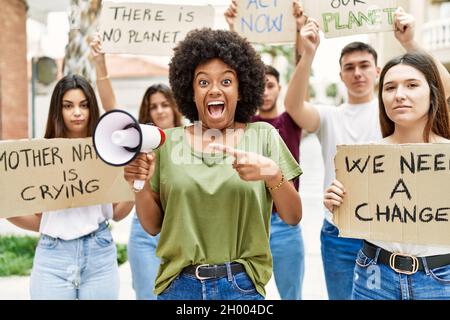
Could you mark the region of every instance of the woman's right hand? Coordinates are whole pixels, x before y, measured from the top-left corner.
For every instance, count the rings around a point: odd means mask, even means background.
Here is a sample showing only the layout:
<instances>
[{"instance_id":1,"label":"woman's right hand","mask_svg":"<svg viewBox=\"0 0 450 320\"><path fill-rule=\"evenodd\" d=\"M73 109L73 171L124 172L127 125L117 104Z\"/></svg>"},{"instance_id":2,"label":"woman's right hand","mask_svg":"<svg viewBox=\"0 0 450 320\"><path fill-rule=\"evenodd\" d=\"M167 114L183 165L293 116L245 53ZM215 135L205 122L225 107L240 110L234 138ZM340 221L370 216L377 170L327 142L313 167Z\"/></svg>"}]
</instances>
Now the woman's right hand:
<instances>
[{"instance_id":1,"label":"woman's right hand","mask_svg":"<svg viewBox=\"0 0 450 320\"><path fill-rule=\"evenodd\" d=\"M124 167L124 176L125 180L129 183L132 188L135 180L142 180L146 182L151 179L155 171L156 157L154 153L140 153L134 160Z\"/></svg>"},{"instance_id":2,"label":"woman's right hand","mask_svg":"<svg viewBox=\"0 0 450 320\"><path fill-rule=\"evenodd\" d=\"M91 42L89 44L91 51L91 53L96 63L103 62L105 61L105 55L102 50L102 46L100 34L98 32L94 34L94 35Z\"/></svg>"},{"instance_id":3,"label":"woman's right hand","mask_svg":"<svg viewBox=\"0 0 450 320\"><path fill-rule=\"evenodd\" d=\"M234 23L237 16L237 4L236 0L231 0L230 6L228 8L225 12L224 15L226 21L229 26L229 30L232 31L234 31Z\"/></svg>"},{"instance_id":4,"label":"woman's right hand","mask_svg":"<svg viewBox=\"0 0 450 320\"><path fill-rule=\"evenodd\" d=\"M320 43L319 25L317 21L311 18L309 18L307 24L302 27L300 32L302 45L305 52L312 54L314 54L316 51Z\"/></svg>"},{"instance_id":5,"label":"woman's right hand","mask_svg":"<svg viewBox=\"0 0 450 320\"><path fill-rule=\"evenodd\" d=\"M344 186L338 180L334 180L330 187L326 189L324 196L324 198L323 203L328 210L333 213L333 210L336 208L334 207L338 207L342 204L344 196L346 192Z\"/></svg>"}]
</instances>

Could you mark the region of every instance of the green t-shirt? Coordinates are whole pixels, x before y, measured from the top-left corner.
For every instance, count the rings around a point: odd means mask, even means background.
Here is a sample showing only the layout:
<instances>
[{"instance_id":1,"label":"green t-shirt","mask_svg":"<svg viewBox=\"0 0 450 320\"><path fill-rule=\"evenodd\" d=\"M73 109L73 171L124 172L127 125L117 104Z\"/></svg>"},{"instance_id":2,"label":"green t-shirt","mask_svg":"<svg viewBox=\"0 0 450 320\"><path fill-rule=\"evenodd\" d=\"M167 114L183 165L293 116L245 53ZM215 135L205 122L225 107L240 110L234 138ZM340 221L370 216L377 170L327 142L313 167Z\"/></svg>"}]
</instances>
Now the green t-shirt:
<instances>
[{"instance_id":1,"label":"green t-shirt","mask_svg":"<svg viewBox=\"0 0 450 320\"><path fill-rule=\"evenodd\" d=\"M222 264L226 262L237 262L242 264L255 285L258 292L265 297L265 286L271 277L272 269L272 259L269 246L269 229L272 205L272 198L263 181L246 182L240 179L238 174L232 167L234 157L221 153L202 153L193 149L185 135L183 127L166 130L166 143L156 152L157 160L155 173L151 181L151 188L160 195L164 217L156 255L162 259L155 285L155 294L161 294L186 266L198 264ZM288 181L302 174L300 168L274 127L265 122L247 123L243 137L235 149L258 153L270 158L277 163Z\"/></svg>"}]
</instances>

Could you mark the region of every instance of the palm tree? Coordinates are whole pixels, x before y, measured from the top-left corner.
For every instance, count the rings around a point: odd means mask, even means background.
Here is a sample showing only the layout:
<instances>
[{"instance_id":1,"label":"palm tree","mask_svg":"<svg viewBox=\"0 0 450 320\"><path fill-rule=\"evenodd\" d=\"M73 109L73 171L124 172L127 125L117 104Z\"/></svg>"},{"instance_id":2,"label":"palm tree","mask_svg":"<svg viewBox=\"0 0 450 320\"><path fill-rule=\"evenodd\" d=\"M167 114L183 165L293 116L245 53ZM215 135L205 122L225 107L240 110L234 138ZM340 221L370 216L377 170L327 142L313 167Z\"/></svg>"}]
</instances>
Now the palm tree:
<instances>
[{"instance_id":1,"label":"palm tree","mask_svg":"<svg viewBox=\"0 0 450 320\"><path fill-rule=\"evenodd\" d=\"M95 68L90 58L90 50L89 46L90 38L97 28L97 19L100 12L102 0L71 0L71 5L69 13L70 23L69 39L66 48L63 71L64 75L71 74L78 74L86 78L91 84L95 84Z\"/></svg>"}]
</instances>

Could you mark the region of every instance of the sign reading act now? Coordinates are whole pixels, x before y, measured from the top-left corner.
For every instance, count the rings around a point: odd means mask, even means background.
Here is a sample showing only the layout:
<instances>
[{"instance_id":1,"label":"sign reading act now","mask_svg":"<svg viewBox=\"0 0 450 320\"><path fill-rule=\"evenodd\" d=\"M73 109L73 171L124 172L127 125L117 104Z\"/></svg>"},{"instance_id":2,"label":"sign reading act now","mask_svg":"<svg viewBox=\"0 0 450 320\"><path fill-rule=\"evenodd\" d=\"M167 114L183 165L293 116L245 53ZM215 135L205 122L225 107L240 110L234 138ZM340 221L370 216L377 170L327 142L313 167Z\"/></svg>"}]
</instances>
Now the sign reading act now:
<instances>
[{"instance_id":1,"label":"sign reading act now","mask_svg":"<svg viewBox=\"0 0 450 320\"><path fill-rule=\"evenodd\" d=\"M450 144L373 145L338 146L335 158L336 178L344 185L346 192L343 204L333 213L333 219L340 231L340 236L347 237L417 244L444 245L450 246Z\"/></svg>"}]
</instances>

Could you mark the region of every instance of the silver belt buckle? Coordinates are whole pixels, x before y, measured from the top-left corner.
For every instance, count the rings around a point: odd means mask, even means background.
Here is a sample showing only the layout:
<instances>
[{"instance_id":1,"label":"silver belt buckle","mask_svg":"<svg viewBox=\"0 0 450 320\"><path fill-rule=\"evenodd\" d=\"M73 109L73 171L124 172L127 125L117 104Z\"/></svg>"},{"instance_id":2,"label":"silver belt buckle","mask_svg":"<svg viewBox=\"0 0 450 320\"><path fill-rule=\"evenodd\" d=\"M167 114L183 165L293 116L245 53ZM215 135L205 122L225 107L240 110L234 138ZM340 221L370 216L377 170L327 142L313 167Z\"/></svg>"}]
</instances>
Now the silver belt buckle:
<instances>
[{"instance_id":1,"label":"silver belt buckle","mask_svg":"<svg viewBox=\"0 0 450 320\"><path fill-rule=\"evenodd\" d=\"M197 266L195 270L195 277L199 280L204 280L211 279L211 277L201 277L199 274L199 268L202 267L207 267L210 265L208 264L201 264Z\"/></svg>"}]
</instances>

